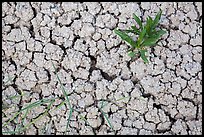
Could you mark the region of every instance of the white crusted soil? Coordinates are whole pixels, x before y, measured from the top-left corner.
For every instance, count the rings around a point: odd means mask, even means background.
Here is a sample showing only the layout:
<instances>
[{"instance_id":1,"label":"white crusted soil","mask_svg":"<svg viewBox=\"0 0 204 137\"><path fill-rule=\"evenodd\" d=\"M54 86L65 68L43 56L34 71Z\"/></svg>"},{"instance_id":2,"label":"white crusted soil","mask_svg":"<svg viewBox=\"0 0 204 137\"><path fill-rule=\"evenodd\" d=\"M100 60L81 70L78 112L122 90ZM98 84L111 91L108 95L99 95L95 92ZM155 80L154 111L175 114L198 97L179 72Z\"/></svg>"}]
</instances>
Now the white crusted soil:
<instances>
[{"instance_id":1,"label":"white crusted soil","mask_svg":"<svg viewBox=\"0 0 204 137\"><path fill-rule=\"evenodd\" d=\"M202 129L202 49L202 2L196 2L111 2L47 2L43 3L39 2L2 2L2 124L2 130L3 134L8 134L21 127L28 126L23 132L19 132L14 134L24 134L29 135L33 134L62 135L66 134L73 135L165 135L202 135ZM127 55L128 45L113 32L114 28L125 29L136 23L132 17L133 12L145 21L147 16L154 17L159 10L160 7L163 11L159 27L168 32L163 36L157 46L148 49L147 55L150 63L145 65L141 58L133 60ZM13 120L9 121L14 116L21 110L23 111ZM27 113L24 108L32 103ZM52 67L54 63L56 70ZM68 99L64 93L68 94ZM70 118L68 114L72 114Z\"/></svg>"}]
</instances>

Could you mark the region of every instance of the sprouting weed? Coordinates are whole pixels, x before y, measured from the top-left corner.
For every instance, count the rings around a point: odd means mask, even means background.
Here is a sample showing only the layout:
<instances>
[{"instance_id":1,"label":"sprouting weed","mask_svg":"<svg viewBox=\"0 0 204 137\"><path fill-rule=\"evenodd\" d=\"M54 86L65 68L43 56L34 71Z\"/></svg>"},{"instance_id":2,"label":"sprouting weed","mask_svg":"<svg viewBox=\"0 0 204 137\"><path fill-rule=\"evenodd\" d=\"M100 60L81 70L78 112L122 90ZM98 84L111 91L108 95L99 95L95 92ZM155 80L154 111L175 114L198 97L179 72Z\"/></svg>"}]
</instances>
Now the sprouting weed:
<instances>
[{"instance_id":1,"label":"sprouting weed","mask_svg":"<svg viewBox=\"0 0 204 137\"><path fill-rule=\"evenodd\" d=\"M133 58L137 56L141 56L142 60L143 58L144 63L148 63L148 60L145 54L147 51L147 47L155 46L158 41L161 37L162 35L166 33L166 31L162 30L157 30L156 28L158 24L161 17L162 12L161 8L154 19L152 19L149 15L148 17L145 25L143 25L140 19L134 14L133 15L134 20L136 21L139 26L139 28L138 29L135 25L131 26L131 28L127 30L121 30L115 29L114 31L120 38L128 43L131 47L128 51L128 55ZM127 34L130 33L137 35L137 39L135 42L132 37Z\"/></svg>"}]
</instances>

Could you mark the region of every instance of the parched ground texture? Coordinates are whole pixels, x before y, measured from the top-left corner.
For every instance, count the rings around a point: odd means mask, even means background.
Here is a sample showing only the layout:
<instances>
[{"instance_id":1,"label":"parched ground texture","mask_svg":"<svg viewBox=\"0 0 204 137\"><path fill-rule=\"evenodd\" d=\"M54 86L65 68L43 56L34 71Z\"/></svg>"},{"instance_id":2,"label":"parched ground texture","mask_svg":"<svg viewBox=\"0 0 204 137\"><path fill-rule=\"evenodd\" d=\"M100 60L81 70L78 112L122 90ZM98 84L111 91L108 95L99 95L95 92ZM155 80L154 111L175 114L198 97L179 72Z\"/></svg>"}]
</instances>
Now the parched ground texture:
<instances>
[{"instance_id":1,"label":"parched ground texture","mask_svg":"<svg viewBox=\"0 0 204 137\"><path fill-rule=\"evenodd\" d=\"M172 135L185 134L202 134L202 57L202 2L172 2L156 3L144 2L138 3L134 2L125 3L127 2L80 2L70 3L62 2L57 3L25 2L20 3L16 2L2 2L2 82L2 124L9 123L1 128L3 132L11 131L15 131L21 122L24 126L31 123L21 134L64 134L70 110L67 104L58 109L51 111L59 105L65 98L59 82L56 76L52 63L53 62L57 69L57 73L68 93L71 104L74 110L66 133L71 135L76 134L115 134L119 135L124 134L168 134ZM135 23L132 17L133 12L145 21L147 15L154 17L159 10L160 7L163 11L159 27L167 31L157 46L148 49L148 58L151 62L145 65L141 58L133 61L127 54L128 45L112 32L115 28L126 29ZM17 120L9 121L16 113L30 103L43 99L50 99L56 98L53 104L47 114L40 118L48 106L43 104L30 110L23 123L21 120L23 115L19 116ZM105 117L104 118L103 112L104 112L113 126L113 131ZM102 110L100 107L102 102L107 103Z\"/></svg>"}]
</instances>

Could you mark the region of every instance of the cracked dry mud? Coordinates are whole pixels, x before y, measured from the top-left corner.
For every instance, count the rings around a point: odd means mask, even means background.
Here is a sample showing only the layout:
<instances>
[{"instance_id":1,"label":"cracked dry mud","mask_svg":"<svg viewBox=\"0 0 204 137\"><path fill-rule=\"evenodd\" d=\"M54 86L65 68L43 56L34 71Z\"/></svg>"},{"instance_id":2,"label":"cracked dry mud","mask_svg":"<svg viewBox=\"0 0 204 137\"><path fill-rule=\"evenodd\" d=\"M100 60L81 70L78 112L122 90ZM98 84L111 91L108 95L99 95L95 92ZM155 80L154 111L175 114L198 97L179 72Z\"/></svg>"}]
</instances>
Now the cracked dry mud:
<instances>
[{"instance_id":1,"label":"cracked dry mud","mask_svg":"<svg viewBox=\"0 0 204 137\"><path fill-rule=\"evenodd\" d=\"M19 110L30 103L42 99L58 97L51 108L55 108L65 99L51 62L56 66L58 74L69 95L70 100L75 110L72 115L68 129L67 134L78 134L82 135L87 134L114 134L107 121L103 116L99 107L102 100L108 104L102 109L107 115L117 135L124 134L168 134L172 135L179 134L202 134L202 74L201 70L202 56L202 2L192 2L138 3L115 2L115 3L96 2L64 3L59 2L47 3L34 2L28 3L8 2L2 2L2 100L3 106L2 123L5 123ZM160 27L165 29L167 32L159 43L160 46L156 46L148 50L150 63L145 65L141 59L133 60L127 55L128 45L123 42L113 33L113 29L117 27L121 29L125 29L135 23L132 17L132 13L136 13L144 21L148 15L154 17L158 11L160 7L163 11L160 23ZM48 114L35 122L20 134L64 134L68 117L69 109L68 105L63 105L61 108L54 111L48 111ZM25 120L24 125L41 116L47 107L45 103L30 111ZM1 129L4 131L14 131L18 125L18 120L14 120ZM91 126L84 121L80 119L80 115L84 117ZM7 99L12 96L19 96L13 99ZM22 91L24 95L20 96ZM128 97L124 99L120 98Z\"/></svg>"}]
</instances>

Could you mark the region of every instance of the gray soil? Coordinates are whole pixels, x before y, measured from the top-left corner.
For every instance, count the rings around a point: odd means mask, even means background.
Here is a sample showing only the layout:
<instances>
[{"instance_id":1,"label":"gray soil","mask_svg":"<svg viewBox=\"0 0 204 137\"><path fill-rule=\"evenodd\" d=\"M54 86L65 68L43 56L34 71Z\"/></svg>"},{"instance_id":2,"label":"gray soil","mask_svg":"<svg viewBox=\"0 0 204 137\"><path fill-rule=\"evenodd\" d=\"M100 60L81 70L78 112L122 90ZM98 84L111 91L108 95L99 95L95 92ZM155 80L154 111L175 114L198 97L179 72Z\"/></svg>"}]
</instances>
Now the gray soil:
<instances>
[{"instance_id":1,"label":"gray soil","mask_svg":"<svg viewBox=\"0 0 204 137\"><path fill-rule=\"evenodd\" d=\"M96 134L99 135L113 134L122 135L133 134L164 135L202 135L202 69L201 65L202 59L202 2L176 2L154 3L148 2L136 3L117 2L113 3L95 2L71 3L51 2L53 3L27 2L2 2L2 101L3 105L2 112L2 124L6 123L18 111L30 103L43 99L58 97L51 108L55 108L65 99L51 62L52 61L57 68L57 72L68 93L72 105L74 109L68 129L67 134L74 135ZM148 54L149 64L144 64L142 59L133 60L126 54L129 46L113 33L114 28L126 29L135 23L132 17L132 13L137 14L144 22L148 15L154 17L159 10L160 7L163 11L159 27L167 31L157 46L148 49ZM50 111L46 115L29 126L22 134L64 134L65 132L69 111L68 105L64 105L56 111ZM47 105L44 104L31 110L25 119L24 126L39 117L45 110ZM2 132L13 131L19 125L18 120L15 120L2 128ZM102 100L107 104L103 109L112 125L115 132L111 129L108 122L104 117L100 108ZM22 91L25 95L12 99L8 99L8 97L21 95ZM89 124L83 120L80 119L80 115L84 117Z\"/></svg>"}]
</instances>

